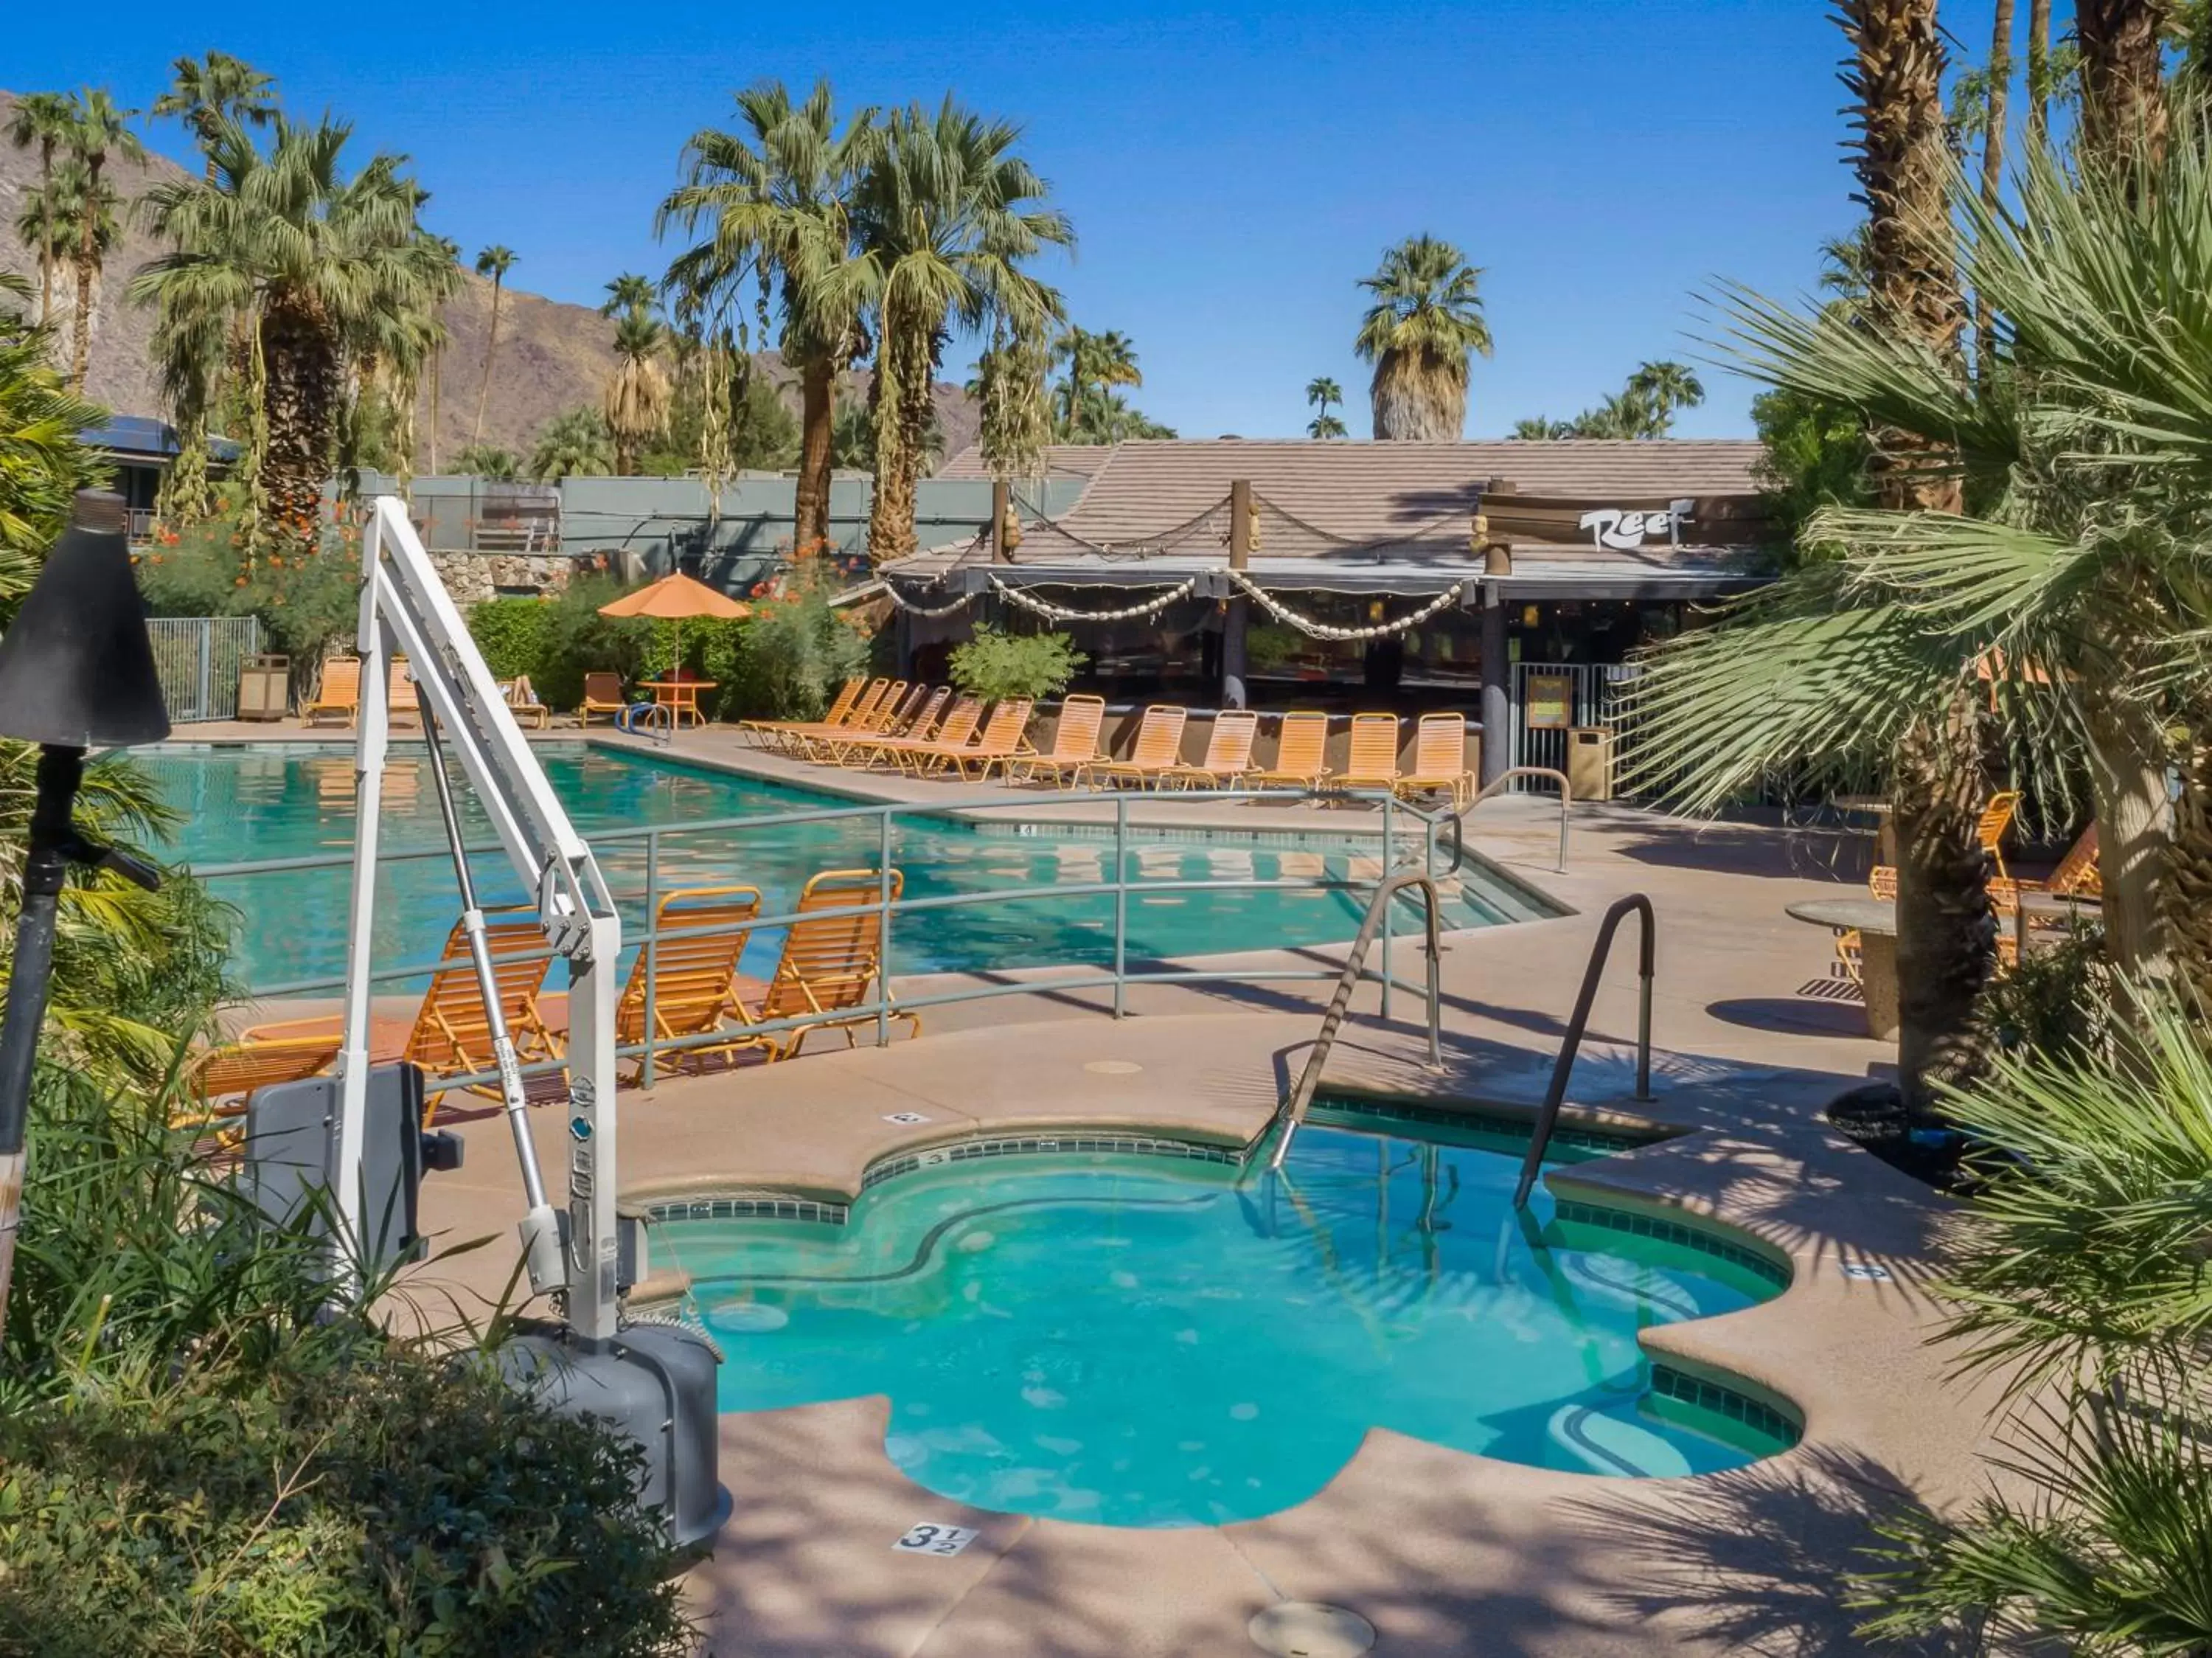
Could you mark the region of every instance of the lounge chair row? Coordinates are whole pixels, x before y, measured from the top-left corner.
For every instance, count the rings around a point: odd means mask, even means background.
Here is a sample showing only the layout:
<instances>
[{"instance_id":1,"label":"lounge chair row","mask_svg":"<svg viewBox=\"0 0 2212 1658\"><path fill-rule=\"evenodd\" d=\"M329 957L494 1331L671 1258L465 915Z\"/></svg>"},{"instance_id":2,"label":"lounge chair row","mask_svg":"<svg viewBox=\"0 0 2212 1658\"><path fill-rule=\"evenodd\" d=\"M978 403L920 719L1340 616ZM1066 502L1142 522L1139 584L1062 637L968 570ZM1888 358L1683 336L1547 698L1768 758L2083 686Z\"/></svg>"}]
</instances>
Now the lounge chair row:
<instances>
[{"instance_id":1,"label":"lounge chair row","mask_svg":"<svg viewBox=\"0 0 2212 1658\"><path fill-rule=\"evenodd\" d=\"M302 721L310 727L335 723L350 728L358 722L363 660L358 657L335 657L325 662L319 689L302 707ZM540 730L550 725L550 710L538 698L526 674L498 683L508 707L520 722ZM406 659L395 655L391 663L386 697L388 717L394 722L420 719L420 704Z\"/></svg>"},{"instance_id":2,"label":"lounge chair row","mask_svg":"<svg viewBox=\"0 0 2212 1658\"><path fill-rule=\"evenodd\" d=\"M687 1045L656 1058L656 1072L665 1074L755 1048L771 1062L794 1056L816 1030L850 1027L874 1017L849 1011L866 1003L880 971L880 917L873 909L886 877L873 869L818 873L804 887L771 975L764 980L743 976L738 965L762 908L762 893L750 886L688 889L669 893L659 906L650 999L647 950L640 948L617 1007L617 1037L622 1045L642 1043L649 1023L655 1040ZM261 1025L198 1057L190 1071L191 1105L178 1125L215 1131L243 1112L246 1097L258 1088L323 1074L335 1064L343 1033L339 1020L326 1018ZM445 1091L434 1080L495 1070L489 1018L460 926L455 923L404 1045L392 1056L421 1064L432 1078L431 1112ZM534 911L517 908L488 915L487 938L503 1019L525 1067L562 1058L563 1035L540 1004L550 963ZM559 1076L544 1072L532 1091L566 1094ZM902 872L891 869L887 882L894 899L903 890ZM808 1021L781 1031L755 1027L789 1018ZM917 1015L894 1014L919 1034Z\"/></svg>"},{"instance_id":3,"label":"lounge chair row","mask_svg":"<svg viewBox=\"0 0 2212 1658\"><path fill-rule=\"evenodd\" d=\"M951 774L973 781L998 771L1010 782L1156 789L1263 788L1373 789L1407 795L1442 792L1461 805L1472 796L1475 779L1465 763L1466 720L1457 713L1426 714L1418 721L1412 765L1400 768L1401 722L1393 714L1353 716L1348 762L1339 771L1325 763L1331 716L1317 710L1284 714L1275 762L1263 768L1253 758L1259 716L1249 710L1223 710L1214 716L1205 755L1194 764L1181 758L1188 709L1158 704L1146 709L1129 756L1116 760L1103 747L1104 699L1080 693L1063 699L1050 747L1039 751L1024 740L1033 705L1028 698L1006 699L986 713L978 699L902 681L849 680L820 722L750 722L745 728L759 745L798 758L849 767L892 766L916 776Z\"/></svg>"}]
</instances>

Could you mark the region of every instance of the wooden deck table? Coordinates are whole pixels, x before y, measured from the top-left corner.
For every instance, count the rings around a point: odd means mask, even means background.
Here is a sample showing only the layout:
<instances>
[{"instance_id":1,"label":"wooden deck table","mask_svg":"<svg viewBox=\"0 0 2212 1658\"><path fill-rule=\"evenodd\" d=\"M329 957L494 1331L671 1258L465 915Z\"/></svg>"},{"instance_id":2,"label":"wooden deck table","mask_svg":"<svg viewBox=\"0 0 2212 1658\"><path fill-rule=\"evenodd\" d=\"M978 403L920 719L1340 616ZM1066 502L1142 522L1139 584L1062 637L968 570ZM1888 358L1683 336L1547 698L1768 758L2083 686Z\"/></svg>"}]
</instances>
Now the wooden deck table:
<instances>
[{"instance_id":1,"label":"wooden deck table","mask_svg":"<svg viewBox=\"0 0 2212 1658\"><path fill-rule=\"evenodd\" d=\"M699 692L718 688L719 681L687 678L678 680L658 680L641 682L639 688L650 692L656 705L668 709L672 723L680 728L688 720L693 725L702 725L707 722L696 705Z\"/></svg>"}]
</instances>

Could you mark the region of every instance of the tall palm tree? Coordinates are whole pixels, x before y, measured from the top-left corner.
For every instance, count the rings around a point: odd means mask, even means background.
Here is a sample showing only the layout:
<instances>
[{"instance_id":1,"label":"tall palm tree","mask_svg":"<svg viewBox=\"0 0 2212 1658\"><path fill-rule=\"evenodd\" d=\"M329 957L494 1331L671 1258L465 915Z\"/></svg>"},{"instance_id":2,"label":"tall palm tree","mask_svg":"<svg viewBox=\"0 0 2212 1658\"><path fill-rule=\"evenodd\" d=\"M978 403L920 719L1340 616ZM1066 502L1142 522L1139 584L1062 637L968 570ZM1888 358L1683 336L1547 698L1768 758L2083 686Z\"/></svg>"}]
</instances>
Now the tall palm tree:
<instances>
[{"instance_id":1,"label":"tall palm tree","mask_svg":"<svg viewBox=\"0 0 2212 1658\"><path fill-rule=\"evenodd\" d=\"M1056 394L1055 434L1062 442L1094 443L1114 441L1112 412L1118 402L1113 389L1117 387L1141 387L1144 381L1132 340L1119 330L1094 332L1072 326L1053 346L1053 361L1065 366L1066 376Z\"/></svg>"},{"instance_id":2,"label":"tall palm tree","mask_svg":"<svg viewBox=\"0 0 2212 1658\"><path fill-rule=\"evenodd\" d=\"M1424 233L1387 250L1376 271L1358 283L1374 296L1354 343L1359 358L1375 365L1370 388L1376 438L1452 442L1462 436L1466 418L1470 357L1492 355L1492 344L1479 294L1479 272L1454 245Z\"/></svg>"},{"instance_id":3,"label":"tall palm tree","mask_svg":"<svg viewBox=\"0 0 2212 1658\"><path fill-rule=\"evenodd\" d=\"M480 442L493 373L504 277L518 259L514 251L500 244L481 249L476 257L475 268L477 276L490 277L492 290L486 349L478 405L471 430L471 444Z\"/></svg>"},{"instance_id":4,"label":"tall palm tree","mask_svg":"<svg viewBox=\"0 0 2212 1658\"><path fill-rule=\"evenodd\" d=\"M57 250L66 249L77 274L77 337L82 349L83 343L82 315L97 303L97 271L120 238L122 202L112 182L103 179L95 186L84 162L73 156L65 159L39 191L27 198L15 229L27 241L41 235L52 235ZM94 257L93 280L88 284L85 250L88 242Z\"/></svg>"},{"instance_id":5,"label":"tall palm tree","mask_svg":"<svg viewBox=\"0 0 2212 1658\"><path fill-rule=\"evenodd\" d=\"M665 331L660 323L640 308L626 309L617 324L614 340L618 363L605 388L603 403L605 424L614 442L614 472L627 477L634 472L639 448L648 439L667 431L672 394L671 381L659 361Z\"/></svg>"},{"instance_id":6,"label":"tall palm tree","mask_svg":"<svg viewBox=\"0 0 2212 1658\"><path fill-rule=\"evenodd\" d=\"M205 158L208 181L215 181L214 142L224 122L264 126L278 113L274 79L231 54L211 49L202 60L181 56L173 61L172 88L155 101L149 112L156 117L177 117L191 131Z\"/></svg>"},{"instance_id":7,"label":"tall palm tree","mask_svg":"<svg viewBox=\"0 0 2212 1658\"><path fill-rule=\"evenodd\" d=\"M1332 411L1333 406L1343 404L1342 387L1332 377L1318 376L1310 381L1305 389L1306 401L1318 411L1308 427L1309 436L1317 439L1340 439L1347 435L1344 422Z\"/></svg>"},{"instance_id":8,"label":"tall palm tree","mask_svg":"<svg viewBox=\"0 0 2212 1658\"><path fill-rule=\"evenodd\" d=\"M2031 143L2039 141L2048 131L2051 87L2051 0L2030 0L2027 63L2027 88L2028 95L2027 132Z\"/></svg>"},{"instance_id":9,"label":"tall palm tree","mask_svg":"<svg viewBox=\"0 0 2212 1658\"><path fill-rule=\"evenodd\" d=\"M13 107L8 129L9 142L18 149L37 146L40 162L40 200L46 200L53 178L57 151L70 141L76 122L76 107L73 95L58 93L35 93L21 95ZM40 289L38 323L51 324L53 314L53 277L61 258L51 217L41 217L35 239L25 238L38 256Z\"/></svg>"},{"instance_id":10,"label":"tall palm tree","mask_svg":"<svg viewBox=\"0 0 2212 1658\"><path fill-rule=\"evenodd\" d=\"M2014 0L1996 0L1993 15L1992 41L1986 72L1987 100L1979 193L1985 210L1994 210L2001 199L2008 99L2013 72L2012 45L2014 21ZM1975 369L1978 375L1986 375L1994 365L1996 351L1995 318L1985 296L1978 291L1975 296Z\"/></svg>"},{"instance_id":11,"label":"tall palm tree","mask_svg":"<svg viewBox=\"0 0 2212 1658\"><path fill-rule=\"evenodd\" d=\"M2166 0L2076 0L2075 34L2080 48L2084 129L2094 145L2109 153L2128 153L2140 137L2154 157L2163 144L2168 123L2161 54L2170 6Z\"/></svg>"},{"instance_id":12,"label":"tall palm tree","mask_svg":"<svg viewBox=\"0 0 2212 1658\"><path fill-rule=\"evenodd\" d=\"M126 123L139 112L118 107L105 88L86 88L78 97L76 121L69 140L71 154L84 169L82 199L89 210L81 215L76 253L78 302L73 350L72 389L82 396L88 374L94 296L106 252L99 233L105 168L111 155L143 160L144 146Z\"/></svg>"},{"instance_id":13,"label":"tall palm tree","mask_svg":"<svg viewBox=\"0 0 2212 1658\"><path fill-rule=\"evenodd\" d=\"M1065 314L1059 294L1022 267L1048 247L1072 247L1074 234L1064 213L1042 205L1048 186L1016 149L1020 127L962 108L949 94L933 113L916 103L890 115L871 154L854 214L861 253L836 278L836 288L864 302L876 322L877 347L872 388L876 474L870 528L870 555L879 561L915 550L914 497L935 418L933 388L943 348L954 329L986 332L1002 318L1013 331L1039 333Z\"/></svg>"},{"instance_id":14,"label":"tall palm tree","mask_svg":"<svg viewBox=\"0 0 2212 1658\"><path fill-rule=\"evenodd\" d=\"M603 317L613 318L624 313L649 313L656 302L657 292L650 279L637 273L623 273L605 284L608 296L599 309Z\"/></svg>"},{"instance_id":15,"label":"tall palm tree","mask_svg":"<svg viewBox=\"0 0 2212 1658\"><path fill-rule=\"evenodd\" d=\"M863 107L838 126L830 83L823 78L797 104L780 82L763 82L734 94L738 130L701 129L685 147L686 182L660 204L655 233L676 224L690 234L707 227L705 237L678 257L668 271L671 288L689 291L703 314L732 311L746 283L754 284L763 305L771 288L780 296L783 320L780 344L786 361L798 370L801 395L801 446L795 497L796 539L802 550L827 545L837 378L868 345L860 288L841 274L854 253L854 209L861 176L877 144L875 108Z\"/></svg>"},{"instance_id":16,"label":"tall palm tree","mask_svg":"<svg viewBox=\"0 0 2212 1658\"><path fill-rule=\"evenodd\" d=\"M240 324L246 345L252 430L246 464L249 530L257 546L277 540L299 547L313 540L349 394L371 365L426 349L431 335L423 321L453 290L459 277L441 246L421 234L416 216L424 194L403 171L404 157L379 153L349 178L343 155L351 128L326 118L311 125L277 117L266 153L235 123L225 123L216 141L216 177L169 180L147 197L150 224L175 250L149 262L131 282L132 297L158 306L156 340Z\"/></svg>"},{"instance_id":17,"label":"tall palm tree","mask_svg":"<svg viewBox=\"0 0 2212 1658\"><path fill-rule=\"evenodd\" d=\"M440 472L441 410L442 362L450 337L441 309L436 314L428 362L428 460L430 473L436 476ZM426 250L448 274L446 279L448 289L459 286L459 244L453 239L426 234Z\"/></svg>"}]
</instances>

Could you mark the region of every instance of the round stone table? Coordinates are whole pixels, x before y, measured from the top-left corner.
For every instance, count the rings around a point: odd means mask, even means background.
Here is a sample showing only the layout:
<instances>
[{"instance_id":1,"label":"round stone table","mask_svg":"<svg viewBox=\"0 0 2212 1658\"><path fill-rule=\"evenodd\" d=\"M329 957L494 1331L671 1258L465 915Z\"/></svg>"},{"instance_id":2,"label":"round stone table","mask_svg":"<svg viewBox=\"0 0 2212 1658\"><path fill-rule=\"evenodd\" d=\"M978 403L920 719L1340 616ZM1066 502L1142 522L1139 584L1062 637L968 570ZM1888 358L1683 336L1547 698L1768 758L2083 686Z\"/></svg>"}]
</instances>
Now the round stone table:
<instances>
[{"instance_id":1,"label":"round stone table","mask_svg":"<svg viewBox=\"0 0 2212 1658\"><path fill-rule=\"evenodd\" d=\"M1870 1035L1878 1040L1893 1041L1898 1037L1899 1021L1896 956L1896 911L1894 903L1863 897L1806 900L1787 905L1786 913L1795 919L1830 929L1844 928L1857 930L1861 936L1861 984Z\"/></svg>"}]
</instances>

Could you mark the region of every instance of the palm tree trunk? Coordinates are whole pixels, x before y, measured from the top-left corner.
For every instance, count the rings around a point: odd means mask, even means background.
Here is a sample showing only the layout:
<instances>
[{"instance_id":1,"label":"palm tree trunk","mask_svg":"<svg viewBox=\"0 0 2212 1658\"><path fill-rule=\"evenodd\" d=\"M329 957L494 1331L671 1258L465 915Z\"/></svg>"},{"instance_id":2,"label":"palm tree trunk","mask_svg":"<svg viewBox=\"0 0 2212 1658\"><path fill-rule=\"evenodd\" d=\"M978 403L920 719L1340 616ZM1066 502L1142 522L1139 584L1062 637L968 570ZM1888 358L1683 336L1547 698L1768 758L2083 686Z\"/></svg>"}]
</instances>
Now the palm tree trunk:
<instances>
[{"instance_id":1,"label":"palm tree trunk","mask_svg":"<svg viewBox=\"0 0 2212 1658\"><path fill-rule=\"evenodd\" d=\"M1990 58L1988 66L1987 127L1983 151L1980 195L1985 207L1993 216L2000 202L2012 66L2011 54L2015 0L1996 0ZM1994 363L1996 350L1996 320L1986 296L1977 289L1974 303L1976 330L1975 369L1978 377L1986 379Z\"/></svg>"},{"instance_id":2,"label":"palm tree trunk","mask_svg":"<svg viewBox=\"0 0 2212 1658\"><path fill-rule=\"evenodd\" d=\"M55 255L52 216L52 164L55 144L51 137L42 140L40 154L40 269L41 289L40 322L50 326L53 318Z\"/></svg>"},{"instance_id":3,"label":"palm tree trunk","mask_svg":"<svg viewBox=\"0 0 2212 1658\"><path fill-rule=\"evenodd\" d=\"M440 394L443 348L441 344L433 348L429 362L428 458L430 475L440 475L439 449Z\"/></svg>"},{"instance_id":4,"label":"palm tree trunk","mask_svg":"<svg viewBox=\"0 0 2212 1658\"><path fill-rule=\"evenodd\" d=\"M77 268L77 308L73 356L72 389L82 397L88 375L94 285L99 271L98 231L101 157L96 153L87 159L84 198L80 209L81 221Z\"/></svg>"},{"instance_id":5,"label":"palm tree trunk","mask_svg":"<svg viewBox=\"0 0 2212 1658\"><path fill-rule=\"evenodd\" d=\"M2167 0L2076 0L2075 28L2081 46L2084 126L2095 147L2109 155L2119 155L2141 143L2154 158L2162 153L2167 128L2167 111L2162 80L2162 37Z\"/></svg>"},{"instance_id":6,"label":"palm tree trunk","mask_svg":"<svg viewBox=\"0 0 2212 1658\"><path fill-rule=\"evenodd\" d=\"M931 408L932 327L927 321L887 315L880 332L875 385L872 387L876 442L874 497L872 505L869 544L870 559L878 564L913 552L916 545L915 518L915 495Z\"/></svg>"},{"instance_id":7,"label":"palm tree trunk","mask_svg":"<svg viewBox=\"0 0 2212 1658\"><path fill-rule=\"evenodd\" d=\"M472 446L481 442L493 371L502 287L501 277L495 273L485 357L480 390L479 402L472 428L471 442Z\"/></svg>"},{"instance_id":8,"label":"palm tree trunk","mask_svg":"<svg viewBox=\"0 0 2212 1658\"><path fill-rule=\"evenodd\" d=\"M1948 717L1908 733L1893 758L1892 803L1899 849L1898 960L1900 1004L1899 1074L1907 1111L1924 1109L1934 1081L1962 1075L1974 1063L1973 1008L1993 959L1994 930L1986 886L1986 859L1973 834L1984 787L1973 704L1964 692ZM1860 128L1856 169L1869 210L1869 312L1878 325L1919 340L1946 360L1957 362L1964 308L1958 292L1944 191L1948 166L1942 95L1943 57L1933 0L1842 0L1839 16L1855 54L1844 76L1857 101ZM1961 510L1963 495L1949 454L1903 431L1875 431L1873 480L1879 503L1893 509Z\"/></svg>"},{"instance_id":9,"label":"palm tree trunk","mask_svg":"<svg viewBox=\"0 0 2212 1658\"><path fill-rule=\"evenodd\" d=\"M2156 714L2110 688L2125 681L2108 667L2094 678L2084 675L2082 704L2088 738L2087 761L2098 831L2099 866L2104 896L2102 913L2108 953L2118 969L2143 981L2166 977L2172 965L2172 898L2166 883L2174 824L2166 778L2170 750Z\"/></svg>"},{"instance_id":10,"label":"palm tree trunk","mask_svg":"<svg viewBox=\"0 0 2212 1658\"><path fill-rule=\"evenodd\" d=\"M828 546L830 535L830 501L832 466L831 446L835 417L835 366L826 353L809 353L801 361L802 424L801 448L794 503L795 552L801 558L811 557Z\"/></svg>"},{"instance_id":11,"label":"palm tree trunk","mask_svg":"<svg viewBox=\"0 0 2212 1658\"><path fill-rule=\"evenodd\" d=\"M2030 0L2027 52L2028 131L2031 144L2039 142L2047 134L2049 123L2049 66L2051 36L2051 0Z\"/></svg>"},{"instance_id":12,"label":"palm tree trunk","mask_svg":"<svg viewBox=\"0 0 2212 1658\"><path fill-rule=\"evenodd\" d=\"M262 472L275 540L302 552L311 546L318 532L324 483L329 473L341 384L339 361L325 320L309 308L280 302L272 303L261 328L266 386L264 396L267 435Z\"/></svg>"},{"instance_id":13,"label":"palm tree trunk","mask_svg":"<svg viewBox=\"0 0 2212 1658\"><path fill-rule=\"evenodd\" d=\"M2175 973L2196 996L2199 1008L2212 1009L2212 705L2193 710L2185 759L2182 793L2176 805L2164 893Z\"/></svg>"}]
</instances>

